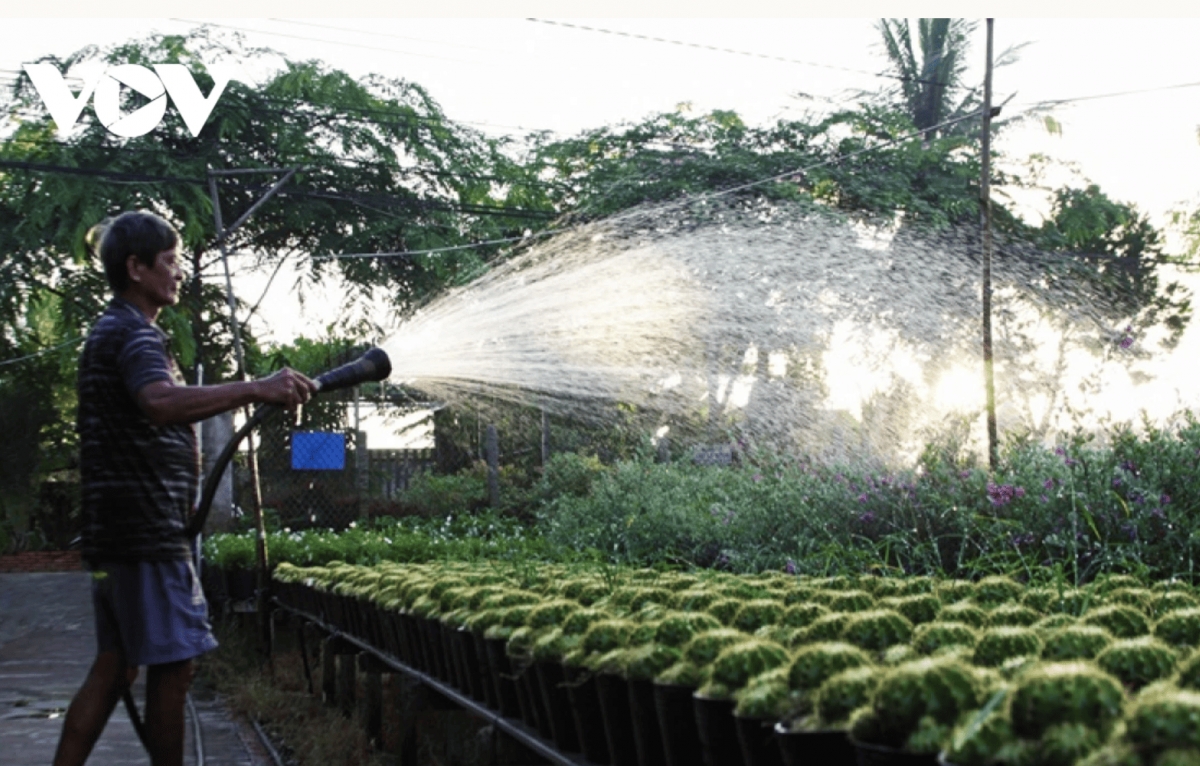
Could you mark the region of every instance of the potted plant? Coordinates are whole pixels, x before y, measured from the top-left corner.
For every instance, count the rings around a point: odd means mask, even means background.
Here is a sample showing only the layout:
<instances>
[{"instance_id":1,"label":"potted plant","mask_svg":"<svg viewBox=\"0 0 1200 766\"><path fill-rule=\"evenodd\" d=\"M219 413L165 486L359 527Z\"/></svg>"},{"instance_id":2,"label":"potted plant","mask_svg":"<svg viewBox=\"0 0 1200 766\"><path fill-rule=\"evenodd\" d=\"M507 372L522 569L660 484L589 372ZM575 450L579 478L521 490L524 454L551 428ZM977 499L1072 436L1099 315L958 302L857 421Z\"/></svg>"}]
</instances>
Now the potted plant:
<instances>
[{"instance_id":1,"label":"potted plant","mask_svg":"<svg viewBox=\"0 0 1200 766\"><path fill-rule=\"evenodd\" d=\"M911 622L898 612L885 609L875 609L851 614L841 632L840 639L870 652L880 654L892 646L907 643L912 636L913 626Z\"/></svg>"},{"instance_id":2,"label":"potted plant","mask_svg":"<svg viewBox=\"0 0 1200 766\"><path fill-rule=\"evenodd\" d=\"M664 644L657 641L627 649L621 660L624 674L628 685L629 707L632 718L634 740L638 763L642 766L655 766L663 763L666 759L662 734L657 715L654 696L654 679L681 660L683 654L677 646ZM660 622L659 631L663 628Z\"/></svg>"},{"instance_id":3,"label":"potted plant","mask_svg":"<svg viewBox=\"0 0 1200 766\"><path fill-rule=\"evenodd\" d=\"M1070 625L1049 633L1046 637L1042 651L1042 658L1049 661L1059 662L1074 660L1092 660L1115 640L1106 629L1092 625Z\"/></svg>"},{"instance_id":4,"label":"potted plant","mask_svg":"<svg viewBox=\"0 0 1200 766\"><path fill-rule=\"evenodd\" d=\"M914 631L911 644L916 652L925 655L932 655L947 647L957 646L973 650L978 640L978 633L972 626L959 622L947 622L939 620L917 626Z\"/></svg>"},{"instance_id":5,"label":"potted plant","mask_svg":"<svg viewBox=\"0 0 1200 766\"><path fill-rule=\"evenodd\" d=\"M941 658L925 658L889 669L881 676L868 704L852 715L849 730L860 764L934 764L960 715L980 705L984 689L983 679L971 666L960 660Z\"/></svg>"},{"instance_id":6,"label":"potted plant","mask_svg":"<svg viewBox=\"0 0 1200 766\"><path fill-rule=\"evenodd\" d=\"M1200 645L1200 608L1191 607L1168 612L1158 619L1153 626L1153 634L1166 643L1178 648L1195 648Z\"/></svg>"},{"instance_id":7,"label":"potted plant","mask_svg":"<svg viewBox=\"0 0 1200 766\"><path fill-rule=\"evenodd\" d=\"M1096 664L1102 669L1118 679L1132 691L1136 691L1154 681L1168 677L1174 672L1178 660L1172 648L1152 636L1142 636L1137 638L1115 641L1096 656Z\"/></svg>"},{"instance_id":8,"label":"potted plant","mask_svg":"<svg viewBox=\"0 0 1200 766\"><path fill-rule=\"evenodd\" d=\"M878 681L881 669L872 665L862 665L837 672L825 679L810 697L810 704L805 711L775 725L784 766L802 766L807 763L850 764L856 756L847 736L850 716L854 710L866 704Z\"/></svg>"},{"instance_id":9,"label":"potted plant","mask_svg":"<svg viewBox=\"0 0 1200 766\"><path fill-rule=\"evenodd\" d=\"M655 677L653 687L655 711L662 738L664 755L667 766L693 766L704 761L692 701L693 693L707 681L707 672L685 658L677 662Z\"/></svg>"},{"instance_id":10,"label":"potted plant","mask_svg":"<svg viewBox=\"0 0 1200 766\"><path fill-rule=\"evenodd\" d=\"M1082 624L1095 625L1107 629L1116 639L1131 638L1148 634L1150 630L1149 622L1142 612L1128 605L1112 604L1095 608L1086 612L1080 620Z\"/></svg>"},{"instance_id":11,"label":"potted plant","mask_svg":"<svg viewBox=\"0 0 1200 766\"><path fill-rule=\"evenodd\" d=\"M754 677L741 689L734 693L734 719L743 761L748 766L784 766L774 730L775 725L789 714L793 705L793 700L787 679L788 667L781 666Z\"/></svg>"},{"instance_id":12,"label":"potted plant","mask_svg":"<svg viewBox=\"0 0 1200 766\"><path fill-rule=\"evenodd\" d=\"M980 636L973 653L973 662L981 667L998 668L1014 658L1023 657L1036 657L1041 654L1043 647L1041 639L1036 631L1027 627L1004 626L986 629Z\"/></svg>"},{"instance_id":13,"label":"potted plant","mask_svg":"<svg viewBox=\"0 0 1200 766\"><path fill-rule=\"evenodd\" d=\"M713 661L708 681L693 694L693 702L700 738L706 761L711 766L742 763L736 724L733 717L735 703L734 694L756 676L769 670L786 665L790 656L784 646L758 639L746 638L724 647Z\"/></svg>"}]
</instances>

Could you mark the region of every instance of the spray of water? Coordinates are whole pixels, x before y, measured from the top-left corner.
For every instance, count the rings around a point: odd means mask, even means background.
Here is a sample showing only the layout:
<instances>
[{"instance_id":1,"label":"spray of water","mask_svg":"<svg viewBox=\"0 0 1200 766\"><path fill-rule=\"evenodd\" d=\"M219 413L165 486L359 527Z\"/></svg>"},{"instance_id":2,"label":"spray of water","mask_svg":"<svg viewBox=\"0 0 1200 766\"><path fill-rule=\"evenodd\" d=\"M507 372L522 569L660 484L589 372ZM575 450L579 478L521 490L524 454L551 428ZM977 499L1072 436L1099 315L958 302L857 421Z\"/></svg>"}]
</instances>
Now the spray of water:
<instances>
[{"instance_id":1,"label":"spray of water","mask_svg":"<svg viewBox=\"0 0 1200 766\"><path fill-rule=\"evenodd\" d=\"M492 399L539 407L574 418L604 420L618 402L644 415L655 432L715 438L748 438L831 460L870 458L889 463L907 462L930 436L954 422L977 421L983 403L980 352L980 246L973 232L924 233L859 225L791 206L757 201L641 211L583 227L536 245L476 281L430 303L398 327L384 345L395 365L394 378L440 402ZM1082 348L1095 359L1118 347L1119 327L1081 280L1048 278L1044 257L1003 246L996 257L994 315L1001 427L1045 433L1059 425L1069 359Z\"/></svg>"}]
</instances>

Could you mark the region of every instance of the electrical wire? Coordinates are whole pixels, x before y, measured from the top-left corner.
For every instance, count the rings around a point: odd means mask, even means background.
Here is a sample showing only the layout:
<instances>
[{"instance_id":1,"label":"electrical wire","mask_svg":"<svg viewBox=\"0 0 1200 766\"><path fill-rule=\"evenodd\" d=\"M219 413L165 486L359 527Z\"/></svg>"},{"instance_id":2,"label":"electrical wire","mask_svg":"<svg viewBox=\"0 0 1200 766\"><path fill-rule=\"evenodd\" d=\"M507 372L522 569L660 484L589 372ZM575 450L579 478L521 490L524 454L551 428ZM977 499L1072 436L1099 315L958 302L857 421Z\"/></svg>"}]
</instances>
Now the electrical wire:
<instances>
[{"instance_id":1,"label":"electrical wire","mask_svg":"<svg viewBox=\"0 0 1200 766\"><path fill-rule=\"evenodd\" d=\"M640 34L534 17L528 17L528 21L538 23L612 35L654 42L713 51L767 60L866 75L878 78L945 86L945 82L908 77L802 60L777 55L765 54L749 51Z\"/></svg>"},{"instance_id":2,"label":"electrical wire","mask_svg":"<svg viewBox=\"0 0 1200 766\"><path fill-rule=\"evenodd\" d=\"M0 367L11 365L39 357L67 347L77 345L86 339L86 336L81 336L23 356L1 361L0 362Z\"/></svg>"}]
</instances>

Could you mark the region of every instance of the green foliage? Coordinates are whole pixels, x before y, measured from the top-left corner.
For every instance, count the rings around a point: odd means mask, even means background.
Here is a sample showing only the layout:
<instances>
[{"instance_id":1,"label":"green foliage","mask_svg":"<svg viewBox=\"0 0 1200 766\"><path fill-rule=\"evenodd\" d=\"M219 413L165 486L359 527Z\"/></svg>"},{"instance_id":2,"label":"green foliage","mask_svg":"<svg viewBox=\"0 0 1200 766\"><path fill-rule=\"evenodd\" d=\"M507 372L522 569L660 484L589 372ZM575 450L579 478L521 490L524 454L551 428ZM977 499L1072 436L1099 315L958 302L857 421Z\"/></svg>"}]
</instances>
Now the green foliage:
<instances>
[{"instance_id":1,"label":"green foliage","mask_svg":"<svg viewBox=\"0 0 1200 766\"><path fill-rule=\"evenodd\" d=\"M979 677L966 663L943 659L922 659L892 668L882 675L869 704L878 721L877 744L900 748L921 727L924 719L929 718L932 723L941 726L951 726L961 714L980 705L983 688Z\"/></svg>"},{"instance_id":2,"label":"green foliage","mask_svg":"<svg viewBox=\"0 0 1200 766\"><path fill-rule=\"evenodd\" d=\"M684 646L683 652L685 660L699 667L706 667L714 661L723 649L733 644L749 638L745 633L728 628L721 628L701 632Z\"/></svg>"},{"instance_id":3,"label":"green foliage","mask_svg":"<svg viewBox=\"0 0 1200 766\"><path fill-rule=\"evenodd\" d=\"M851 614L836 612L832 612L821 616L814 620L806 627L799 629L797 636L797 640L803 643L807 643L839 640L846 625L850 621Z\"/></svg>"},{"instance_id":4,"label":"green foliage","mask_svg":"<svg viewBox=\"0 0 1200 766\"><path fill-rule=\"evenodd\" d=\"M1172 748L1200 748L1200 693L1189 690L1172 690L1168 689L1138 698L1126 720L1126 738L1137 747L1144 748L1156 753Z\"/></svg>"},{"instance_id":5,"label":"green foliage","mask_svg":"<svg viewBox=\"0 0 1200 766\"><path fill-rule=\"evenodd\" d=\"M1036 631L1030 628L1015 626L1004 626L987 629L982 633L975 647L973 658L975 664L986 667L999 667L1011 659L1021 657L1035 657L1041 654L1043 647L1042 642Z\"/></svg>"},{"instance_id":6,"label":"green foliage","mask_svg":"<svg viewBox=\"0 0 1200 766\"><path fill-rule=\"evenodd\" d=\"M991 610L987 618L988 627L1009 626L1025 627L1035 625L1043 616L1030 608L1021 605L1009 603L999 606Z\"/></svg>"},{"instance_id":7,"label":"green foliage","mask_svg":"<svg viewBox=\"0 0 1200 766\"><path fill-rule=\"evenodd\" d=\"M1195 647L1200 646L1200 608L1188 608L1169 612L1154 624L1153 633L1155 637L1175 647Z\"/></svg>"},{"instance_id":8,"label":"green foliage","mask_svg":"<svg viewBox=\"0 0 1200 766\"><path fill-rule=\"evenodd\" d=\"M1046 638L1042 653L1044 659L1052 661L1085 660L1093 659L1114 642L1113 636L1106 630L1097 626L1087 625L1073 625L1062 628L1051 633Z\"/></svg>"},{"instance_id":9,"label":"green foliage","mask_svg":"<svg viewBox=\"0 0 1200 766\"><path fill-rule=\"evenodd\" d=\"M871 652L882 652L892 646L908 642L912 635L913 627L909 620L896 611L880 609L856 613L850 616L843 628L840 639Z\"/></svg>"},{"instance_id":10,"label":"green foliage","mask_svg":"<svg viewBox=\"0 0 1200 766\"><path fill-rule=\"evenodd\" d=\"M756 599L744 603L736 613L729 625L736 629L748 633L753 633L762 627L776 624L780 622L784 611L782 605L777 601L766 599Z\"/></svg>"},{"instance_id":11,"label":"green foliage","mask_svg":"<svg viewBox=\"0 0 1200 766\"><path fill-rule=\"evenodd\" d=\"M598 655L618 649L623 648L636 627L635 623L627 620L608 619L595 622L591 624L583 635L581 648L589 654Z\"/></svg>"},{"instance_id":12,"label":"green foliage","mask_svg":"<svg viewBox=\"0 0 1200 766\"><path fill-rule=\"evenodd\" d=\"M793 704L785 674L775 671L767 671L750 680L745 686L735 692L734 697L737 702L733 713L739 717L756 719L773 722L787 715Z\"/></svg>"},{"instance_id":13,"label":"green foliage","mask_svg":"<svg viewBox=\"0 0 1200 766\"><path fill-rule=\"evenodd\" d=\"M930 655L946 647L958 646L972 649L978 641L978 634L974 628L964 623L938 621L917 626L912 637L912 645L918 653Z\"/></svg>"},{"instance_id":14,"label":"green foliage","mask_svg":"<svg viewBox=\"0 0 1200 766\"><path fill-rule=\"evenodd\" d=\"M988 613L973 603L966 601L959 601L946 606L938 613L939 621L963 623L975 628L984 628L988 622Z\"/></svg>"},{"instance_id":15,"label":"green foliage","mask_svg":"<svg viewBox=\"0 0 1200 766\"><path fill-rule=\"evenodd\" d=\"M1027 739L1039 739L1050 726L1065 723L1079 723L1094 727L1103 734L1107 733L1122 714L1125 695L1120 683L1116 678L1087 663L1079 662L1045 664L1031 669L1018 679L1010 697L1010 712L1013 730L1018 736Z\"/></svg>"},{"instance_id":16,"label":"green foliage","mask_svg":"<svg viewBox=\"0 0 1200 766\"><path fill-rule=\"evenodd\" d=\"M705 670L686 660L678 662L667 669L655 678L655 682L666 685L684 686L695 689L704 684L708 678Z\"/></svg>"},{"instance_id":17,"label":"green foliage","mask_svg":"<svg viewBox=\"0 0 1200 766\"><path fill-rule=\"evenodd\" d=\"M1041 762L1049 766L1071 766L1100 747L1102 739L1099 733L1092 727L1083 723L1072 722L1053 725L1046 729L1039 744Z\"/></svg>"},{"instance_id":18,"label":"green foliage","mask_svg":"<svg viewBox=\"0 0 1200 766\"><path fill-rule=\"evenodd\" d=\"M1024 589L1021 585L1006 577L998 576L988 576L976 583L973 590L972 599L975 603L987 609L992 609L1011 601L1017 601L1023 595Z\"/></svg>"},{"instance_id":19,"label":"green foliage","mask_svg":"<svg viewBox=\"0 0 1200 766\"><path fill-rule=\"evenodd\" d=\"M792 657L788 673L788 682L791 689L798 692L815 691L827 680L840 672L854 668L874 666L870 656L860 648L844 642L822 642L801 647Z\"/></svg>"},{"instance_id":20,"label":"green foliage","mask_svg":"<svg viewBox=\"0 0 1200 766\"><path fill-rule=\"evenodd\" d=\"M886 599L880 602L881 606L897 611L915 625L931 622L937 619L943 603L934 595L926 593Z\"/></svg>"},{"instance_id":21,"label":"green foliage","mask_svg":"<svg viewBox=\"0 0 1200 766\"><path fill-rule=\"evenodd\" d=\"M729 645L723 649L713 662L711 680L734 691L744 686L752 678L764 672L784 665L788 660L788 651L783 647L768 641L753 639L749 639Z\"/></svg>"},{"instance_id":22,"label":"green foliage","mask_svg":"<svg viewBox=\"0 0 1200 766\"><path fill-rule=\"evenodd\" d=\"M1150 633L1150 626L1144 614L1140 611L1128 606L1120 605L1110 605L1091 610L1080 619L1083 624L1094 625L1104 628L1118 638L1132 638Z\"/></svg>"},{"instance_id":23,"label":"green foliage","mask_svg":"<svg viewBox=\"0 0 1200 766\"><path fill-rule=\"evenodd\" d=\"M806 627L817 619L830 613L828 608L819 604L805 603L798 603L787 607L780 618L783 625L795 628L801 628Z\"/></svg>"},{"instance_id":24,"label":"green foliage","mask_svg":"<svg viewBox=\"0 0 1200 766\"><path fill-rule=\"evenodd\" d=\"M1102 669L1116 677L1132 689L1138 689L1149 683L1169 676L1174 672L1177 662L1176 654L1168 645L1150 635L1116 641L1100 653L1096 658L1096 662Z\"/></svg>"},{"instance_id":25,"label":"green foliage","mask_svg":"<svg viewBox=\"0 0 1200 766\"><path fill-rule=\"evenodd\" d=\"M848 726L851 713L868 702L877 685L881 672L877 667L861 666L836 673L825 680L816 690L814 697L814 708L822 728L844 728Z\"/></svg>"}]
</instances>

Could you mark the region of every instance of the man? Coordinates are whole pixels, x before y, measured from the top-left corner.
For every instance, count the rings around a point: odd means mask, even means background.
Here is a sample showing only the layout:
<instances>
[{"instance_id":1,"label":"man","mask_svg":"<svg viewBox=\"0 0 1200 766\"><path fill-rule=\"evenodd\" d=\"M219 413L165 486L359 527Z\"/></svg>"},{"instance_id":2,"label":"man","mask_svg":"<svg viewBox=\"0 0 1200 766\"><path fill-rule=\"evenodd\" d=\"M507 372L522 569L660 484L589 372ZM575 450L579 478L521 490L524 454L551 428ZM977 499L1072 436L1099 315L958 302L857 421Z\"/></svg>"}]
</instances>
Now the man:
<instances>
[{"instance_id":1,"label":"man","mask_svg":"<svg viewBox=\"0 0 1200 766\"><path fill-rule=\"evenodd\" d=\"M178 260L179 235L169 223L150 212L126 212L108 223L99 239L99 256L115 296L88 336L79 365L79 412L84 556L92 571L98 653L85 682L68 708L54 766L84 764L123 691L135 680L140 665L148 666L144 726L153 766L179 766L183 758L185 698L193 675L193 658L216 647L207 618L207 608L192 561L191 544L183 532L198 492L199 470L197 443L191 423L252 403L271 403L295 409L317 390L312 380L288 368L261 380L188 387L167 350L168 336L153 323L163 307L177 304L182 275Z\"/></svg>"}]
</instances>

